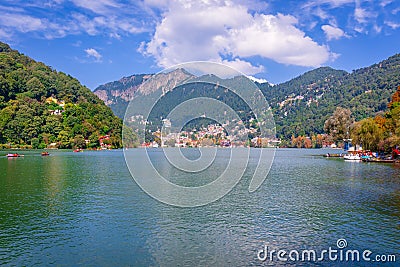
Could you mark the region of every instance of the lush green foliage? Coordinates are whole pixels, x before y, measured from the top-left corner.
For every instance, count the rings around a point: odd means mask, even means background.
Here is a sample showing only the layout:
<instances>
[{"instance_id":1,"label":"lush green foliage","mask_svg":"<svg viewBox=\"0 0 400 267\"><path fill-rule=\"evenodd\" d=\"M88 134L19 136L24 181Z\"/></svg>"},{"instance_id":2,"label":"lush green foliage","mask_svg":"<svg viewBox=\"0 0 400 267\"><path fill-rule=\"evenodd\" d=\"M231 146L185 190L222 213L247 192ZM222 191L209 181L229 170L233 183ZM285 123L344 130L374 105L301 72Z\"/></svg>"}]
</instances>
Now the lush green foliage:
<instances>
[{"instance_id":1,"label":"lush green foliage","mask_svg":"<svg viewBox=\"0 0 400 267\"><path fill-rule=\"evenodd\" d=\"M96 96L87 88L81 85L77 80L66 74L56 71L13 50L6 44L0 42L0 144L7 144L7 146L25 146L30 145L34 148L43 148L51 144L61 148L82 147L100 147L99 136L109 135L108 144L112 147L121 147L121 139L122 121L113 115L112 111Z\"/></svg>"},{"instance_id":2,"label":"lush green foliage","mask_svg":"<svg viewBox=\"0 0 400 267\"><path fill-rule=\"evenodd\" d=\"M328 118L325 122L324 127L325 132L329 135L332 136L334 142L340 142L344 140L342 139L348 139L350 136L350 128L354 121L352 117L350 109L346 109L341 107L337 107L333 115Z\"/></svg>"},{"instance_id":3,"label":"lush green foliage","mask_svg":"<svg viewBox=\"0 0 400 267\"><path fill-rule=\"evenodd\" d=\"M363 149L384 151L390 153L393 147L400 146L400 85L397 90L393 95L391 101L388 105L388 110L382 115L378 115L373 118L367 118L357 122L352 126L351 135L354 143L363 145Z\"/></svg>"}]
</instances>

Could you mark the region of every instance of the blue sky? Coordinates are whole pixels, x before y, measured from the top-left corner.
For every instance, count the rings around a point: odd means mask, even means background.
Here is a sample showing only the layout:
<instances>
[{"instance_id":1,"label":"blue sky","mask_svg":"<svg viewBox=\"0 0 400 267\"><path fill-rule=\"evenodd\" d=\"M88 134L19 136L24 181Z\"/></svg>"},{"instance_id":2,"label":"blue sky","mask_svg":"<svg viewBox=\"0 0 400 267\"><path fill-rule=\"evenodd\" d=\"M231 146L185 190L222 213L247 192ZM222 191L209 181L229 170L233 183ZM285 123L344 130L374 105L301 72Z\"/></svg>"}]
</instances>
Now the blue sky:
<instances>
[{"instance_id":1,"label":"blue sky","mask_svg":"<svg viewBox=\"0 0 400 267\"><path fill-rule=\"evenodd\" d=\"M306 0L302 1L214 0L149 0L139 1L117 0L2 0L0 4L0 40L8 43L15 49L58 70L71 74L92 90L101 84L133 74L155 73L166 67L189 61L208 60L227 64L247 74L276 83L284 82L316 67L328 66L349 71L376 63L400 52L400 0Z\"/></svg>"}]
</instances>

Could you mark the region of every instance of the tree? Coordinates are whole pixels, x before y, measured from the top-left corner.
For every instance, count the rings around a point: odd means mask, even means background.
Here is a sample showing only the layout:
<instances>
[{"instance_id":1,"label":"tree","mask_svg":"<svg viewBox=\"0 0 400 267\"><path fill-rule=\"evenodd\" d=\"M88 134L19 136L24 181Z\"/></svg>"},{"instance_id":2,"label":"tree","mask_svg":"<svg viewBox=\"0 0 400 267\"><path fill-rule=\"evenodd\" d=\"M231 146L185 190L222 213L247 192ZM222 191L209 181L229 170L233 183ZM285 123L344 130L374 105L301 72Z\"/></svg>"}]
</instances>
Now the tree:
<instances>
[{"instance_id":1,"label":"tree","mask_svg":"<svg viewBox=\"0 0 400 267\"><path fill-rule=\"evenodd\" d=\"M389 108L391 108L395 105L399 103L400 103L400 86L398 86L397 90L392 96L391 102L388 105Z\"/></svg>"},{"instance_id":2,"label":"tree","mask_svg":"<svg viewBox=\"0 0 400 267\"><path fill-rule=\"evenodd\" d=\"M70 148L70 140L69 133L67 131L63 130L61 132L60 130L58 137L57 136L58 144L59 148Z\"/></svg>"},{"instance_id":3,"label":"tree","mask_svg":"<svg viewBox=\"0 0 400 267\"><path fill-rule=\"evenodd\" d=\"M395 105L392 105L391 109L386 114L386 115L389 119L388 122L388 126L390 134L395 134L400 136L400 102L395 102Z\"/></svg>"},{"instance_id":4,"label":"tree","mask_svg":"<svg viewBox=\"0 0 400 267\"><path fill-rule=\"evenodd\" d=\"M166 140L164 144L169 147L175 147L176 141L175 139L169 139L167 140Z\"/></svg>"},{"instance_id":5,"label":"tree","mask_svg":"<svg viewBox=\"0 0 400 267\"><path fill-rule=\"evenodd\" d=\"M353 143L362 145L363 149L368 150L377 150L380 142L383 138L383 131L378 125L373 118L367 118L355 123L354 124L351 131L351 135Z\"/></svg>"},{"instance_id":6,"label":"tree","mask_svg":"<svg viewBox=\"0 0 400 267\"><path fill-rule=\"evenodd\" d=\"M392 148L399 146L400 146L400 136L392 136L380 141L379 146L379 150L383 151L387 153L391 153L392 152Z\"/></svg>"},{"instance_id":7,"label":"tree","mask_svg":"<svg viewBox=\"0 0 400 267\"><path fill-rule=\"evenodd\" d=\"M16 107L12 105L5 108L0 111L0 132L3 131L3 130L7 124L11 121L15 114Z\"/></svg>"},{"instance_id":8,"label":"tree","mask_svg":"<svg viewBox=\"0 0 400 267\"><path fill-rule=\"evenodd\" d=\"M349 137L349 133L350 127L354 121L350 110L338 106L332 116L327 119L324 124L324 130L327 134L331 135L334 141L337 142Z\"/></svg>"},{"instance_id":9,"label":"tree","mask_svg":"<svg viewBox=\"0 0 400 267\"><path fill-rule=\"evenodd\" d=\"M212 139L210 138L203 138L200 142L201 146L205 147L214 146L214 143Z\"/></svg>"},{"instance_id":10,"label":"tree","mask_svg":"<svg viewBox=\"0 0 400 267\"><path fill-rule=\"evenodd\" d=\"M126 149L127 148L137 147L139 144L138 136L134 133L132 129L124 125L122 129L123 129L123 145Z\"/></svg>"},{"instance_id":11,"label":"tree","mask_svg":"<svg viewBox=\"0 0 400 267\"><path fill-rule=\"evenodd\" d=\"M40 142L39 138L32 138L31 141L32 148L35 149L39 148Z\"/></svg>"},{"instance_id":12,"label":"tree","mask_svg":"<svg viewBox=\"0 0 400 267\"><path fill-rule=\"evenodd\" d=\"M33 97L39 100L40 100L40 97L45 94L45 87L37 77L32 77L26 84L27 89L33 96Z\"/></svg>"},{"instance_id":13,"label":"tree","mask_svg":"<svg viewBox=\"0 0 400 267\"><path fill-rule=\"evenodd\" d=\"M77 148L83 148L87 145L86 144L84 137L81 135L76 135L73 139L73 146Z\"/></svg>"},{"instance_id":14,"label":"tree","mask_svg":"<svg viewBox=\"0 0 400 267\"><path fill-rule=\"evenodd\" d=\"M312 140L309 138L307 136L304 140L304 148L311 148L312 146Z\"/></svg>"}]
</instances>

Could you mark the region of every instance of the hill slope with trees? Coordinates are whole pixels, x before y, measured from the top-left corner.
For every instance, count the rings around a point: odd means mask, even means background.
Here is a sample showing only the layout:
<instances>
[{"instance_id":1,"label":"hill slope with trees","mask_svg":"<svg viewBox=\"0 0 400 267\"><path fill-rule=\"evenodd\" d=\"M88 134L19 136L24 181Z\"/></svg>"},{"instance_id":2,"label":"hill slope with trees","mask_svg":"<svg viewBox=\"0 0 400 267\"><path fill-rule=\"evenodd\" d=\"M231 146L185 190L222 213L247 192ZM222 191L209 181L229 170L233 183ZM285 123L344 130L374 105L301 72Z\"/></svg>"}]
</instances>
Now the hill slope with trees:
<instances>
[{"instance_id":1,"label":"hill slope with trees","mask_svg":"<svg viewBox=\"0 0 400 267\"><path fill-rule=\"evenodd\" d=\"M335 110L339 106L350 109L356 120L372 116L385 110L393 94L400 83L400 55L398 54L377 64L348 73L344 71L340 71L327 67L319 68L306 73L292 80L272 87L260 85L263 92L273 109L277 126L277 132L280 138L288 139L292 136L306 135L311 136L315 134L323 133L324 122Z\"/></svg>"},{"instance_id":2,"label":"hill slope with trees","mask_svg":"<svg viewBox=\"0 0 400 267\"><path fill-rule=\"evenodd\" d=\"M0 42L0 143L4 147L21 147L44 148L50 145L60 148L84 147L100 147L100 137L106 136L102 142L108 147L121 147L122 143L121 139L122 121L113 114L112 110L87 88L81 85L78 80L62 72L59 72L12 49L6 44Z\"/></svg>"}]
</instances>

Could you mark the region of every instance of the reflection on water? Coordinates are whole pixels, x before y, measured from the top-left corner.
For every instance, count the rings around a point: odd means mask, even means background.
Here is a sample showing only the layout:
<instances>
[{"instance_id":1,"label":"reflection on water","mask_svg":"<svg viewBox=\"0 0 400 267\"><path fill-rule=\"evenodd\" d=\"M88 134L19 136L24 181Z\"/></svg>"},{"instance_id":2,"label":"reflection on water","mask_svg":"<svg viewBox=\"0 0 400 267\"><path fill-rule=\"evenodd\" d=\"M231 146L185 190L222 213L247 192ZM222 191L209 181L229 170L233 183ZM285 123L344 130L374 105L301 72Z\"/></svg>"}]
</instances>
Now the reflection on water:
<instances>
[{"instance_id":1,"label":"reflection on water","mask_svg":"<svg viewBox=\"0 0 400 267\"><path fill-rule=\"evenodd\" d=\"M282 150L277 151L274 164L268 177L260 188L250 195L248 185L257 162L250 160L250 165L244 177L230 193L221 199L207 206L189 209L173 207L160 203L145 194L133 181L126 167L122 151L110 151L77 153L54 151L50 157L42 157L35 151L24 152L25 157L13 159L0 157L0 262L7 265L92 265L175 266L179 265L216 266L236 266L259 265L256 252L267 243L271 248L296 249L326 249L330 246L335 247L337 238L345 238L352 249L368 249L377 253L398 253L400 234L400 169L386 164L369 164L343 161L339 159L327 159L314 155L327 153L319 150ZM151 155L160 172L169 173L176 183L183 174L166 165L160 152L155 149ZM211 180L211 174L206 177L199 174L193 184Z\"/></svg>"}]
</instances>

